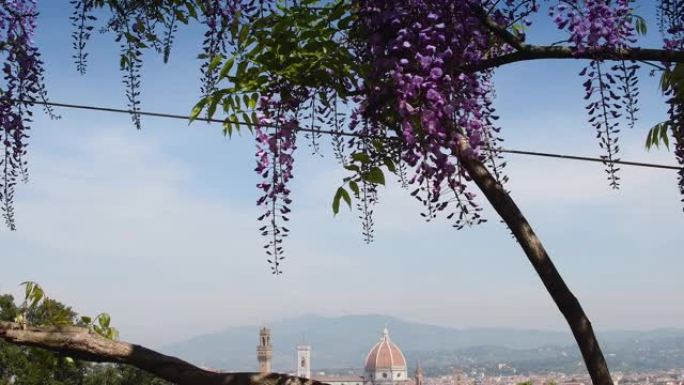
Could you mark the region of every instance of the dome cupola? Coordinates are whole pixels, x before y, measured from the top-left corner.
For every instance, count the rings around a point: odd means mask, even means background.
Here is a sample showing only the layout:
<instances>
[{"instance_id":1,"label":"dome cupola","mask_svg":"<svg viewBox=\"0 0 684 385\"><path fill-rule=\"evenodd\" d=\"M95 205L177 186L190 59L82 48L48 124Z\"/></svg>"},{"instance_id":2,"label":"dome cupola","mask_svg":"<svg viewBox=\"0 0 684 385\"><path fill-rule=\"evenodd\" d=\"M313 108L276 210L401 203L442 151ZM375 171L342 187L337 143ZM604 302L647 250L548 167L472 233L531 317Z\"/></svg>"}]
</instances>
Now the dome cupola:
<instances>
[{"instance_id":1,"label":"dome cupola","mask_svg":"<svg viewBox=\"0 0 684 385\"><path fill-rule=\"evenodd\" d=\"M383 336L379 342L375 344L368 354L365 363L365 370L366 374L373 383L393 383L407 381L407 366L405 358L399 347L390 340L389 333L386 327L383 332Z\"/></svg>"}]
</instances>

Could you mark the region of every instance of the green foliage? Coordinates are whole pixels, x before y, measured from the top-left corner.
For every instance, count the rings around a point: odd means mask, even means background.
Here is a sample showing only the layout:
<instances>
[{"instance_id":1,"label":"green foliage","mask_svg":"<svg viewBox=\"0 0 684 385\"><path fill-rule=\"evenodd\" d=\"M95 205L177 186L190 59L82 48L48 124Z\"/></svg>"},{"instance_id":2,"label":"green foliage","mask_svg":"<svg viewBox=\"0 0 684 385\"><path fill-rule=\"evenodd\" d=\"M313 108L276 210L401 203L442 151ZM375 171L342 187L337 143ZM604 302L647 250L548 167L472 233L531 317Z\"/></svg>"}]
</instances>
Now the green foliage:
<instances>
[{"instance_id":1,"label":"green foliage","mask_svg":"<svg viewBox=\"0 0 684 385\"><path fill-rule=\"evenodd\" d=\"M339 187L334 197L332 205L333 211L335 215L339 212L340 200L343 199L351 209L351 198L349 194L343 187Z\"/></svg>"},{"instance_id":2,"label":"green foliage","mask_svg":"<svg viewBox=\"0 0 684 385\"><path fill-rule=\"evenodd\" d=\"M76 318L76 313L70 308L58 302L47 297L41 286L34 282L27 281L21 284L25 287L25 296L22 304L15 311L14 321L18 323L36 326L61 326L73 324Z\"/></svg>"},{"instance_id":3,"label":"green foliage","mask_svg":"<svg viewBox=\"0 0 684 385\"><path fill-rule=\"evenodd\" d=\"M669 151L669 142L668 129L670 128L670 124L667 122L661 122L652 127L647 134L645 146L648 151L654 147L659 148L661 144L665 146Z\"/></svg>"},{"instance_id":4,"label":"green foliage","mask_svg":"<svg viewBox=\"0 0 684 385\"><path fill-rule=\"evenodd\" d=\"M636 32L640 35L646 35L647 33L647 24L644 18L641 16L634 14L632 16L634 19L634 24Z\"/></svg>"},{"instance_id":5,"label":"green foliage","mask_svg":"<svg viewBox=\"0 0 684 385\"><path fill-rule=\"evenodd\" d=\"M373 184L378 184L385 185L385 179L384 174L381 168L377 167L373 167L366 173L362 174L363 179Z\"/></svg>"},{"instance_id":6,"label":"green foliage","mask_svg":"<svg viewBox=\"0 0 684 385\"><path fill-rule=\"evenodd\" d=\"M123 365L93 364L69 358L41 349L13 345L0 340L0 385L72 385L76 384L91 385L167 385L168 383L138 369ZM25 297L22 305L16 306L13 296L6 294L0 296L0 321L14 321L18 318L28 325L41 326L75 325L92 327L99 334L112 336L114 329L110 325L110 317L104 313L93 319L86 316L79 317L71 308L55 300L46 297L42 288L34 282L25 282Z\"/></svg>"},{"instance_id":7,"label":"green foliage","mask_svg":"<svg viewBox=\"0 0 684 385\"><path fill-rule=\"evenodd\" d=\"M118 331L110 325L111 321L110 315L106 313L101 313L94 318L89 316L82 316L77 319L77 314L68 307L66 307L60 303L47 297L41 286L34 282L28 281L21 284L25 287L25 297L23 303L17 310L13 320L18 323L36 326L54 326L77 325L89 328L96 333L108 339L114 339L118 337Z\"/></svg>"},{"instance_id":8,"label":"green foliage","mask_svg":"<svg viewBox=\"0 0 684 385\"><path fill-rule=\"evenodd\" d=\"M211 119L221 107L226 117L224 121L224 133L229 136L243 124L250 129L258 123L255 111L260 95L268 94L286 84L294 84L298 87L319 90L321 101L327 101L326 90L333 90L340 95L346 95L348 91L345 85L352 80L357 71L352 54L337 41L344 36L350 22L350 16L345 10L348 5L346 1L321 2L316 0L306 0L290 6L279 6L276 11L245 25L234 24L232 32L235 43L235 53L228 58L214 57L209 65L219 69L218 80L222 87L201 99L192 110L191 118L196 119L203 112Z\"/></svg>"},{"instance_id":9,"label":"green foliage","mask_svg":"<svg viewBox=\"0 0 684 385\"><path fill-rule=\"evenodd\" d=\"M684 64L676 64L672 67L667 68L661 73L660 86L661 90L665 95L671 97L672 101L678 104L684 104ZM672 126L672 122L668 120L655 125L648 131L645 143L645 147L649 150L654 147L658 148L662 145L669 150L670 140L669 135L673 134L676 128Z\"/></svg>"},{"instance_id":10,"label":"green foliage","mask_svg":"<svg viewBox=\"0 0 684 385\"><path fill-rule=\"evenodd\" d=\"M664 92L674 89L684 89L684 64L675 64L673 68L666 68L662 73L660 83L661 90ZM684 100L684 95L680 94L675 95L680 100Z\"/></svg>"}]
</instances>

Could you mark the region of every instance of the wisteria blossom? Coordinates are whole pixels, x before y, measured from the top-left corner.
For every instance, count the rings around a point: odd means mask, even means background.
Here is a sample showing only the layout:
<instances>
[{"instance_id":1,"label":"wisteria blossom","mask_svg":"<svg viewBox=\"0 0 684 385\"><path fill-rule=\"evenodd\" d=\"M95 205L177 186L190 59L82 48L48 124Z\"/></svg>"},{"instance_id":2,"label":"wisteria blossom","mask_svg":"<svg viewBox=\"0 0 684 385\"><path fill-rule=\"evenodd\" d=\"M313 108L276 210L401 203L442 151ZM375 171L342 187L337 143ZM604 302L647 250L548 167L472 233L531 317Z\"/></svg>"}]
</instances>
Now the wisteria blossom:
<instances>
[{"instance_id":1,"label":"wisteria blossom","mask_svg":"<svg viewBox=\"0 0 684 385\"><path fill-rule=\"evenodd\" d=\"M168 61L178 28L195 19L204 29L200 59L202 101L197 110L211 116L226 112L225 132L229 134L234 124L248 124L256 135L259 205L263 210L261 231L266 240L265 248L274 273L279 273L291 204L290 188L298 133L305 130L315 154L320 152L321 129L331 130L335 155L348 173L335 198L333 208L356 197L366 243L373 240L373 205L378 202L385 171L396 173L401 182L424 207L422 214L428 221L442 213L458 228L483 222L462 157L481 161L499 184L508 181L503 169L501 128L496 122L494 73L499 59L530 54L525 32L542 6L538 0L341 0L337 1L217 0L163 0L155 3L133 2L122 7L117 0L71 0L76 70L84 74L87 63L87 43L93 31L112 32L121 48L120 59L124 89L134 124L140 129L141 68L144 50L156 51ZM581 72L589 123L595 128L611 187L618 188L619 128L623 122L634 128L638 113L638 64L623 57L636 43L639 19L631 0L556 0L546 6L550 19L567 37L544 49L570 52L569 58L589 61ZM0 103L2 144L0 194L5 223L14 229L13 197L17 181L27 175L26 154L32 102L45 98L40 57L34 43L36 0L7 0L0 3L0 32L4 75ZM684 166L684 110L676 66L663 59L661 64L670 81L663 82L669 108L668 126L675 142L675 157ZM672 52L684 49L684 9L678 1L659 0L658 11L664 49ZM98 29L97 9L109 10ZM684 195L684 170L678 183Z\"/></svg>"},{"instance_id":2,"label":"wisteria blossom","mask_svg":"<svg viewBox=\"0 0 684 385\"><path fill-rule=\"evenodd\" d=\"M3 219L8 227L13 230L16 228L13 204L16 184L21 177L27 178L28 172L26 157L27 153L29 125L31 121L30 103L45 96L42 82L43 72L43 64L34 40L37 13L35 0L8 0L0 3L0 34L3 80L0 90L0 140L3 150L0 156L0 202Z\"/></svg>"}]
</instances>

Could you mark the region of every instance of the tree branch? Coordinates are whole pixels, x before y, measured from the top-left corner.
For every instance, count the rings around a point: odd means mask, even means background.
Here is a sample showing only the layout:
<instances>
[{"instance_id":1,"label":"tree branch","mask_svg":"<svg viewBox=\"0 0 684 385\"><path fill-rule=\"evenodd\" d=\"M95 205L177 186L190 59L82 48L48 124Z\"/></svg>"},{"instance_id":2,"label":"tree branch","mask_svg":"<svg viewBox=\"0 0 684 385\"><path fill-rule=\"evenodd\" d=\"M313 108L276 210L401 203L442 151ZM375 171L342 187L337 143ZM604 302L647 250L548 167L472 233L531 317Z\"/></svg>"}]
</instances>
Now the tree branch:
<instances>
[{"instance_id":1,"label":"tree branch","mask_svg":"<svg viewBox=\"0 0 684 385\"><path fill-rule=\"evenodd\" d=\"M511 46L519 50L523 49L525 43L520 38L512 33L507 29L500 25L490 18L487 12L480 6L472 5L471 9L484 25L497 36L507 43Z\"/></svg>"},{"instance_id":2,"label":"tree branch","mask_svg":"<svg viewBox=\"0 0 684 385\"><path fill-rule=\"evenodd\" d=\"M684 51L675 51L658 49L638 48L594 49L588 49L582 52L577 52L569 47L555 46L544 46L528 45L526 44L521 46L518 51L484 60L474 65L463 67L462 72L477 72L498 67L507 64L518 62L545 59L583 59L624 60L647 61L680 63L684 63Z\"/></svg>"},{"instance_id":3,"label":"tree branch","mask_svg":"<svg viewBox=\"0 0 684 385\"><path fill-rule=\"evenodd\" d=\"M258 373L220 373L200 368L178 358L165 355L141 346L120 341L109 340L85 328L69 326L65 327L24 327L19 324L11 322L0 322L0 339L13 344L42 348L64 355L79 359L90 361L129 364L171 382L181 385L324 385L319 382L282 374L272 373L263 375Z\"/></svg>"},{"instance_id":4,"label":"tree branch","mask_svg":"<svg viewBox=\"0 0 684 385\"><path fill-rule=\"evenodd\" d=\"M466 140L461 140L459 149L456 155L465 169L512 232L524 251L550 295L568 323L581 352L586 366L594 385L613 385L609 370L590 322L577 299L570 290L554 265L541 242L526 219L510 196L477 157L471 155L471 150Z\"/></svg>"}]
</instances>

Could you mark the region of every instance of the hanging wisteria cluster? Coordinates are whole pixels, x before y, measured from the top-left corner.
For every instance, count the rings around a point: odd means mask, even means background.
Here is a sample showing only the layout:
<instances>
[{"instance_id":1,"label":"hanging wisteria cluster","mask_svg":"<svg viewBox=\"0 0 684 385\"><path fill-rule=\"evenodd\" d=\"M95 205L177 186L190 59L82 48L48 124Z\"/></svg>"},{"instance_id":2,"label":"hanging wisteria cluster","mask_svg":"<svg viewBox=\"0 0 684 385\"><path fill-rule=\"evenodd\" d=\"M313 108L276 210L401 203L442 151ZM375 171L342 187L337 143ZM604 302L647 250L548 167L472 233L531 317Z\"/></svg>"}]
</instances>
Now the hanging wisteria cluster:
<instances>
[{"instance_id":1,"label":"hanging wisteria cluster","mask_svg":"<svg viewBox=\"0 0 684 385\"><path fill-rule=\"evenodd\" d=\"M124 89L135 127L140 128L141 68L145 51L158 53L167 61L180 26L196 20L205 30L200 54L201 100L193 111L193 118L204 112L209 117L224 114L224 132L229 136L239 125L247 125L256 135L259 199L261 231L266 240L264 247L275 275L280 273L291 203L290 188L298 133L304 130L314 154L322 154L320 143L324 129L332 133L333 153L348 173L334 197L333 208L337 213L341 201L358 208L365 242L374 240L373 208L379 198L378 186L385 183L384 170L395 173L400 181L423 206L422 216L429 220L442 213L458 228L484 221L472 191L469 176L459 158L474 157L481 161L499 183L506 183L498 118L494 107L493 60L530 51L524 34L540 5L537 0L161 0L153 2L136 0L71 0L74 58L77 72L86 73L88 58L86 46L94 31L113 34L121 49L120 60ZM574 57L590 60L581 72L589 121L596 131L611 187L619 187L617 171L619 123L635 126L638 109L638 64L610 56L631 49L643 27L631 0L554 0L548 9L553 23L568 34L566 40L549 48L570 50ZM13 200L15 183L27 173L25 157L32 101L45 98L42 63L34 43L36 0L0 0L0 38L4 77L0 99L1 136L4 152L1 157L0 197L4 222L14 230ZM665 63L663 89L668 98L670 127L678 161L684 167L684 66ZM666 51L684 50L684 5L678 0L659 0L659 21ZM680 189L684 195L684 169L680 173ZM95 15L105 15L100 26Z\"/></svg>"},{"instance_id":2,"label":"hanging wisteria cluster","mask_svg":"<svg viewBox=\"0 0 684 385\"><path fill-rule=\"evenodd\" d=\"M3 220L9 229L14 230L15 224L13 204L16 184L20 178L27 179L28 175L26 156L27 156L28 132L32 114L30 108L31 102L45 98L45 89L43 85L43 64L33 38L35 33L37 12L35 1L17 0L0 1L0 54L3 60L2 67L3 80L0 89L0 139L3 151L0 155L0 202Z\"/></svg>"},{"instance_id":3,"label":"hanging wisteria cluster","mask_svg":"<svg viewBox=\"0 0 684 385\"><path fill-rule=\"evenodd\" d=\"M284 225L289 219L291 199L288 183L293 178L293 154L296 148L296 131L299 126L297 112L303 101L307 99L306 90L302 90L302 94L296 95L289 92L278 92L268 95L263 95L259 101L259 109L260 113L259 122L255 130L257 145L257 165L255 170L264 180L256 185L262 191L262 195L257 201L257 205L265 211L257 220L265 223L259 230L268 240L264 248L268 257L268 261L274 274L281 274L280 264L283 259L283 239L289 234L289 228Z\"/></svg>"},{"instance_id":4,"label":"hanging wisteria cluster","mask_svg":"<svg viewBox=\"0 0 684 385\"><path fill-rule=\"evenodd\" d=\"M585 99L589 101L586 107L591 125L596 129L600 147L606 152L602 157L606 166L610 186L615 189L619 188L619 179L614 161L619 160L617 154L619 150L618 139L620 119L626 117L632 127L636 119L636 101L638 94L636 79L637 64L627 64L623 61L618 65L608 66L600 57L591 61L579 74L586 79L583 85L585 92ZM636 42L635 19L632 12L631 0L566 0L550 9L550 14L559 29L567 30L569 34L568 41L577 54L588 51L599 53L603 50L623 49L630 46Z\"/></svg>"},{"instance_id":5,"label":"hanging wisteria cluster","mask_svg":"<svg viewBox=\"0 0 684 385\"><path fill-rule=\"evenodd\" d=\"M423 216L430 219L450 207L448 218L456 217L455 227L481 222L480 209L473 200L473 194L466 191L466 175L454 154L461 151L459 142L465 140L472 155L482 157L500 182L506 181L499 162L499 129L494 123L497 118L492 104L493 90L490 71L466 72L461 69L478 64L485 59L512 51L513 47L499 40L492 32L491 25L506 29L517 23L527 24L526 17L539 9L535 1L509 1L497 8L497 2L459 1L381 1L361 0L355 2L358 10L358 19L355 32L362 37L358 56L372 68L365 78L361 88L364 96L356 113L371 121L371 135L379 135L393 130L402 140L401 161L414 170L407 183L414 186L412 193L426 207ZM524 35L518 32L515 37L520 42L524 41Z\"/></svg>"},{"instance_id":6,"label":"hanging wisteria cluster","mask_svg":"<svg viewBox=\"0 0 684 385\"><path fill-rule=\"evenodd\" d=\"M665 63L668 69L662 83L664 93L667 97L669 119L665 126L670 128L674 141L674 152L679 164L682 168L679 172L679 186L680 192L684 197L684 76L682 64L673 65ZM662 0L659 5L659 22L660 30L664 37L664 47L669 50L679 50L684 49L684 3L676 0Z\"/></svg>"}]
</instances>

